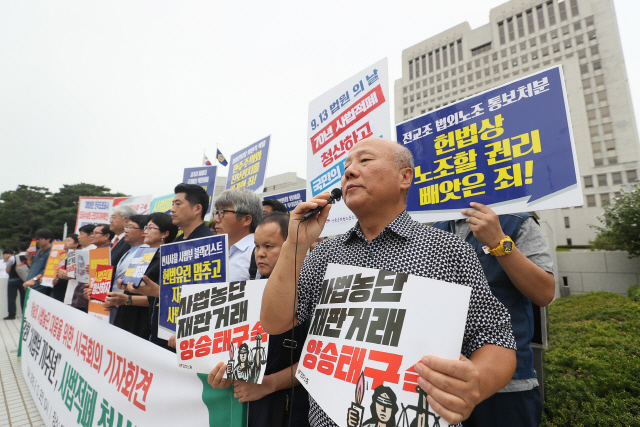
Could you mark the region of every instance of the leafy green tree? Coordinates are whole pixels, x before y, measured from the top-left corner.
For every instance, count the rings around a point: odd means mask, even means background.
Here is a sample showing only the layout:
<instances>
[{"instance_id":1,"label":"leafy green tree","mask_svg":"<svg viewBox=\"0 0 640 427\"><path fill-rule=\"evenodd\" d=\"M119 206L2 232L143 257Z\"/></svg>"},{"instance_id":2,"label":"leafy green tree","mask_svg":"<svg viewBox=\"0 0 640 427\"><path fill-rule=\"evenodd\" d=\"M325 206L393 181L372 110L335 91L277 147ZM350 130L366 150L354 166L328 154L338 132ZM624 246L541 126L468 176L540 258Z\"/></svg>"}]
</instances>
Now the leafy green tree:
<instances>
[{"instance_id":1,"label":"leafy green tree","mask_svg":"<svg viewBox=\"0 0 640 427\"><path fill-rule=\"evenodd\" d=\"M70 231L75 227L79 197L84 196L113 197L123 197L127 195L120 193L112 193L109 188L90 184L81 183L72 185L65 185L56 193L51 193L47 188L21 185L16 190L3 192L0 196L0 248L17 247L17 242L30 240L37 229L42 228L50 229L58 239L62 239L64 223L66 222Z\"/></svg>"},{"instance_id":2,"label":"leafy green tree","mask_svg":"<svg viewBox=\"0 0 640 427\"><path fill-rule=\"evenodd\" d=\"M616 250L623 250L629 252L630 258L640 256L640 183L636 183L631 192L622 192L621 197L617 199L614 203L604 207L604 214L598 219L605 225L602 227L594 227L599 231L594 242L595 247L599 249Z\"/></svg>"}]
</instances>

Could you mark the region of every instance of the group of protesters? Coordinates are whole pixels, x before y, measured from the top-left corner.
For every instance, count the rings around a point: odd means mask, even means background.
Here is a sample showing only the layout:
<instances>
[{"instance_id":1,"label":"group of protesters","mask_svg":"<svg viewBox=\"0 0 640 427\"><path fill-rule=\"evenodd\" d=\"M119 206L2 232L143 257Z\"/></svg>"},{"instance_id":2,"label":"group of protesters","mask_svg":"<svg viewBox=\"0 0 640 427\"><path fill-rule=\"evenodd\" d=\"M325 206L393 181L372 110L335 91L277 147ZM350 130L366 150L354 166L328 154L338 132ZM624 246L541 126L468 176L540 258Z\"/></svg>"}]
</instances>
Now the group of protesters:
<instances>
[{"instance_id":1,"label":"group of protesters","mask_svg":"<svg viewBox=\"0 0 640 427\"><path fill-rule=\"evenodd\" d=\"M419 375L418 384L427 394L430 407L451 424L461 423L466 426L502 425L537 426L541 422L542 404L530 344L533 333L532 303L544 307L552 301L556 289L551 258L539 226L531 214L496 215L490 208L476 202L462 212L467 219L426 225L413 221L406 211L406 198L414 178L412 154L403 145L378 138L369 138L358 143L349 151L341 184L345 203L358 219L356 226L343 235L323 240L320 236L331 208L328 193L319 194L288 212L284 205L243 189L224 190L215 200L210 224L204 222L210 198L202 187L190 184L177 184L171 212L139 215L130 206L115 206L109 224L85 225L65 239L65 250L109 247L114 274L113 285L102 306L110 312L109 323L175 353L175 335L167 341L158 337L160 265L158 250L137 288L122 279L137 249L221 234L228 234L228 281L267 279L261 310L261 324L270 337L266 370L262 384L224 378L226 367L222 362L213 368L207 380L213 388L233 387L235 397L249 404L249 426L270 426L293 425L331 426L336 425L290 373L295 371L328 264L334 263L389 270L460 284L472 288L460 360L445 360L427 354L413 367ZM19 292L24 305L24 289L30 287L86 313L92 290L91 285L68 277L64 265L59 269L52 289L41 284L54 235L43 228L34 234L38 251L33 257L26 251L28 244L20 244L18 254L7 256L9 319L16 318L15 301ZM370 419L364 420L348 414L348 426L397 426L389 392L377 393ZM286 344L293 322L297 345ZM317 207L321 210L303 223L304 214ZM17 273L28 267L26 276Z\"/></svg>"}]
</instances>

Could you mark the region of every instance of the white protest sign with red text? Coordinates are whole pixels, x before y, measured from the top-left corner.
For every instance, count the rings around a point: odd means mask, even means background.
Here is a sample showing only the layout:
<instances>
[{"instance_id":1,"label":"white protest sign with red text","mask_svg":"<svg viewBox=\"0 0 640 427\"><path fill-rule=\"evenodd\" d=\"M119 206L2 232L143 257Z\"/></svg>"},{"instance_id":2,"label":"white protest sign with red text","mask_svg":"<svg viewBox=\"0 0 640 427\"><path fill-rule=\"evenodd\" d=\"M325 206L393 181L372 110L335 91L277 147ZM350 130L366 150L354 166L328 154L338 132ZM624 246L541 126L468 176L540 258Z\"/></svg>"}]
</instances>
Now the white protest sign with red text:
<instances>
[{"instance_id":1,"label":"white protest sign with red text","mask_svg":"<svg viewBox=\"0 0 640 427\"><path fill-rule=\"evenodd\" d=\"M379 424L386 417L394 418L397 426L406 417L410 423L416 419L417 425L432 426L437 420L442 427L449 425L426 404L426 394L416 386L418 376L412 367L426 355L458 360L463 339L471 288L455 284L389 271L333 264L329 263L301 357L296 376L324 411L341 427Z\"/></svg>"}]
</instances>

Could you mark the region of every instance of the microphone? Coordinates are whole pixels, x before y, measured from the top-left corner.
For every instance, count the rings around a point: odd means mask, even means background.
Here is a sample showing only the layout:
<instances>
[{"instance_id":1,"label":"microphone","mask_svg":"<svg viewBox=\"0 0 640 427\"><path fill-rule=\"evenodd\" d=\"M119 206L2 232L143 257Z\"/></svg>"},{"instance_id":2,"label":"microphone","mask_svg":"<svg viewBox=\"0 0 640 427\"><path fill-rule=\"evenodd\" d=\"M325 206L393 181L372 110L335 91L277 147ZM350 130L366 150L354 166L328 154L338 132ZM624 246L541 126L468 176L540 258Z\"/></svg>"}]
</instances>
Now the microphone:
<instances>
[{"instance_id":1,"label":"microphone","mask_svg":"<svg viewBox=\"0 0 640 427\"><path fill-rule=\"evenodd\" d=\"M339 201L342 197L342 192L340 188L335 188L330 192L330 197L327 202L324 206L319 206L309 211L305 214L300 222L303 222L319 213L323 208L329 204L333 204L334 202Z\"/></svg>"}]
</instances>

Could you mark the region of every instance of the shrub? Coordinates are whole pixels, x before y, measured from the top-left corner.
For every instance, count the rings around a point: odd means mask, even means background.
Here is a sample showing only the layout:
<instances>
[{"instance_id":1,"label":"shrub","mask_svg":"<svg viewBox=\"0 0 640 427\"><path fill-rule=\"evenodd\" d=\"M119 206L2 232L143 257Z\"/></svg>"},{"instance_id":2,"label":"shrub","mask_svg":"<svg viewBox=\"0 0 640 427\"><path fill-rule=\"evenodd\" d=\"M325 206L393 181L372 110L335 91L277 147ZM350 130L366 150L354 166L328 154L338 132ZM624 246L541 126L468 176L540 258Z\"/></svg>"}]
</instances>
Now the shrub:
<instances>
[{"instance_id":1,"label":"shrub","mask_svg":"<svg viewBox=\"0 0 640 427\"><path fill-rule=\"evenodd\" d=\"M554 301L549 308L549 328L550 348L545 353L545 402L542 426L640 426L640 306L621 295L604 292L593 292L585 294L571 296Z\"/></svg>"},{"instance_id":2,"label":"shrub","mask_svg":"<svg viewBox=\"0 0 640 427\"><path fill-rule=\"evenodd\" d=\"M635 302L640 303L640 285L636 284L634 285L630 285L630 286L627 291L627 294L630 299Z\"/></svg>"}]
</instances>

